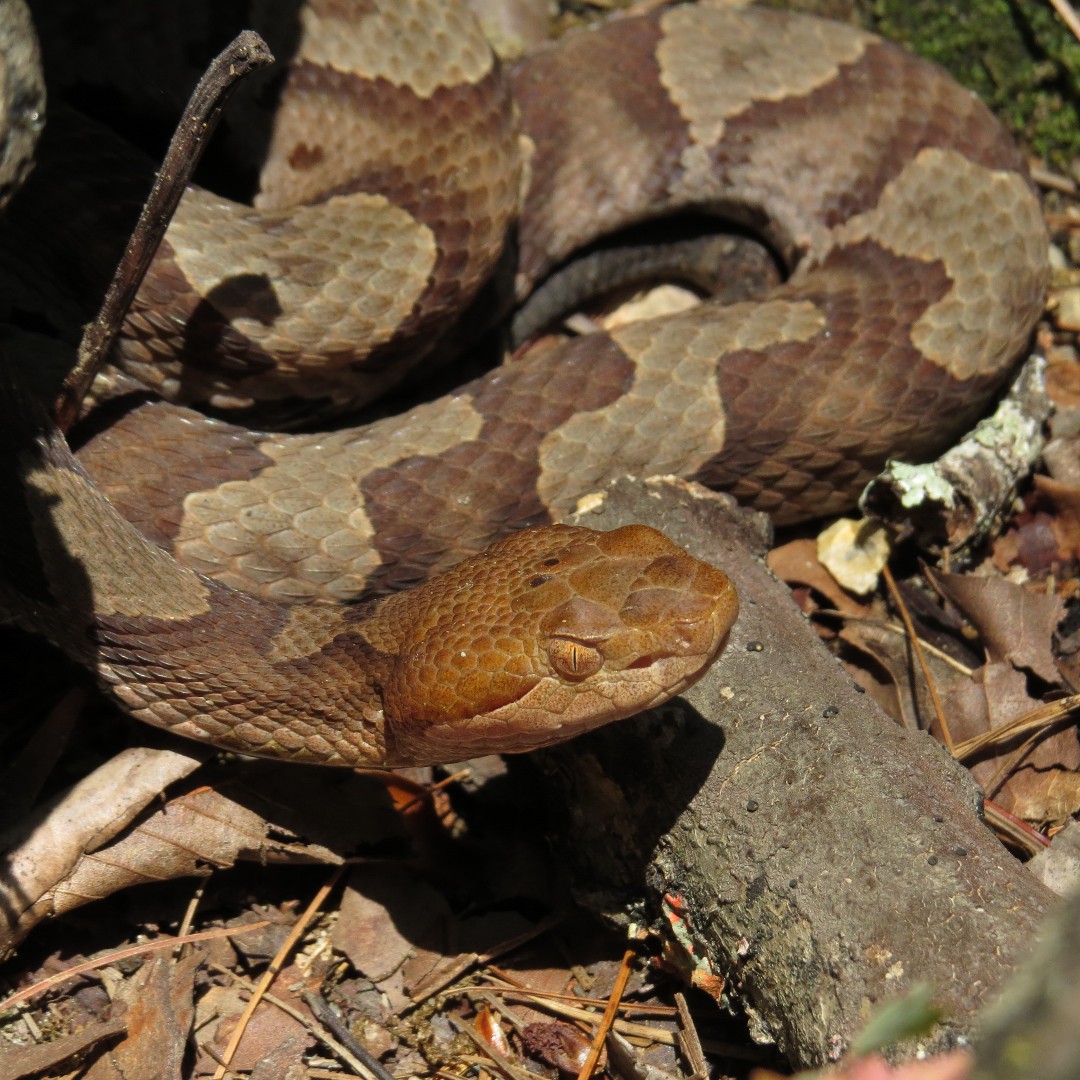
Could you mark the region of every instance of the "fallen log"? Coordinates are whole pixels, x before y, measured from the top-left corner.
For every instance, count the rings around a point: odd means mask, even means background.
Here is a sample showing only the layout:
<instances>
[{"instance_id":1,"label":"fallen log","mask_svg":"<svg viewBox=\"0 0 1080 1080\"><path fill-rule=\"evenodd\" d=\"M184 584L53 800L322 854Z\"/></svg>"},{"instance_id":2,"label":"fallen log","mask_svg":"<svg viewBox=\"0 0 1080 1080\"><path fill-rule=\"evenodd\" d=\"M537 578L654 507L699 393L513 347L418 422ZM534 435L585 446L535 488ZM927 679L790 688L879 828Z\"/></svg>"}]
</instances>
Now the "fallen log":
<instances>
[{"instance_id":1,"label":"fallen log","mask_svg":"<svg viewBox=\"0 0 1080 1080\"><path fill-rule=\"evenodd\" d=\"M839 1057L876 1005L928 980L946 1016L928 1037L894 1048L897 1057L964 1044L977 1014L1027 952L1054 896L1002 847L980 818L980 795L971 777L928 734L904 732L853 684L760 558L768 527L717 495L683 482L661 479L647 482L618 481L573 522L604 529L639 520L662 529L691 552L724 568L739 589L743 609L726 652L697 687L660 709L544 753L541 764L551 784L551 805L561 827L561 848L583 901L617 922L662 926L674 934L693 982L746 1010L756 1039L776 1042L794 1066L814 1066Z\"/></svg>"}]
</instances>

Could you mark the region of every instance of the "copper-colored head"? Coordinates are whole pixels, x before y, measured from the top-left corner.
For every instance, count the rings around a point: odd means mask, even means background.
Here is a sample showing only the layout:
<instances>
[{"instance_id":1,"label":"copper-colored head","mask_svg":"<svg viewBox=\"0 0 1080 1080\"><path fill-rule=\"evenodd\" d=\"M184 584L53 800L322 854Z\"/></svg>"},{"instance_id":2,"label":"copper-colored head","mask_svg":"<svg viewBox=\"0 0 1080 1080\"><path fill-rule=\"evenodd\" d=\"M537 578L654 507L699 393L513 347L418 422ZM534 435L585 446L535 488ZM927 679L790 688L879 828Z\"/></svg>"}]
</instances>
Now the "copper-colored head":
<instances>
[{"instance_id":1,"label":"copper-colored head","mask_svg":"<svg viewBox=\"0 0 1080 1080\"><path fill-rule=\"evenodd\" d=\"M606 533L568 526L551 526L512 535L427 585L387 601L379 615L401 630L393 672L383 688L389 757L405 760L458 761L475 753L523 751L550 744L656 705L694 683L721 650L739 610L735 590L724 573L691 556L655 529L638 524Z\"/></svg>"}]
</instances>

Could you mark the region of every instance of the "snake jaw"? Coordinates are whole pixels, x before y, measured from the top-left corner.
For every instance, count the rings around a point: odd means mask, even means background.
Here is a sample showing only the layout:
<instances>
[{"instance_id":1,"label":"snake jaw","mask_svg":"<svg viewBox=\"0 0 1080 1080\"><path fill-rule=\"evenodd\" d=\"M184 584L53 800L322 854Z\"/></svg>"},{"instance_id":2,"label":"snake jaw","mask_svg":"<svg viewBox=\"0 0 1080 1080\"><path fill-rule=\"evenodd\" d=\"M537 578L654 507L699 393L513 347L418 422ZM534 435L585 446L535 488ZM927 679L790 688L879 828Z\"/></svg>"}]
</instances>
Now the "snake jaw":
<instances>
[{"instance_id":1,"label":"snake jaw","mask_svg":"<svg viewBox=\"0 0 1080 1080\"><path fill-rule=\"evenodd\" d=\"M632 526L605 534L562 525L517 534L457 568L465 587L452 590L453 604L437 618L425 610L416 620L433 632L408 644L387 700L388 762L451 761L486 753L522 752L550 745L654 706L683 691L703 674L725 645L739 608L734 588L723 573L689 555L662 534L646 526ZM470 642L461 615L487 589L487 606L478 641ZM423 588L388 602L400 608L423 599ZM514 572L507 578L503 559L513 559ZM445 645L448 632L459 635L451 649ZM503 663L492 640L501 641Z\"/></svg>"},{"instance_id":2,"label":"snake jaw","mask_svg":"<svg viewBox=\"0 0 1080 1080\"><path fill-rule=\"evenodd\" d=\"M710 620L706 631L712 645L706 652L653 658L645 667L627 666L620 671L608 672L606 678L590 678L574 684L556 675L545 677L520 698L494 710L465 719L429 725L417 737L394 738L402 762L415 763L419 760L443 763L488 753L523 753L560 743L583 733L652 708L683 692L702 676L726 645L729 630L725 615L718 613L718 619Z\"/></svg>"}]
</instances>

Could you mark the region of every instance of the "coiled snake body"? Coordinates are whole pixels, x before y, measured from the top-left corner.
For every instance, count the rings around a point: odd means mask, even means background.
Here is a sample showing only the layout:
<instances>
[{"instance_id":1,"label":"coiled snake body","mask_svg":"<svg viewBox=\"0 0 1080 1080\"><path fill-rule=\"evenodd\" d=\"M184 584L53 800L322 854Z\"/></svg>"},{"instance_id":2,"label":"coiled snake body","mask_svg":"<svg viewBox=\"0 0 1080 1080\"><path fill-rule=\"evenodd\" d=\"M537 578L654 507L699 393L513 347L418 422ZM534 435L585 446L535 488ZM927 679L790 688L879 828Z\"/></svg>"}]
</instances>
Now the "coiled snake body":
<instances>
[{"instance_id":1,"label":"coiled snake body","mask_svg":"<svg viewBox=\"0 0 1080 1080\"><path fill-rule=\"evenodd\" d=\"M436 760L482 749L523 749L557 737L535 717L534 700L564 713L567 733L637 709L693 679L720 646L736 608L727 580L650 533L515 532L559 517L615 474L669 472L727 489L783 522L843 509L888 456L923 458L945 445L1001 386L1040 313L1047 273L1045 228L1020 155L986 109L939 70L868 34L806 17L708 2L663 8L567 38L518 65L506 81L455 3L309 0L255 211L197 192L185 201L135 309L117 362L177 401L229 405L308 395L341 409L385 385L388 356L421 352L478 291L516 217L522 295L573 251L615 228L694 207L757 226L794 271L761 302L713 304L530 351L449 396L361 428L316 435L261 435L169 403L140 406L80 451L92 488L54 436L21 450L30 498L23 536L77 555L31 573L46 580L33 611L9 585L0 598L9 615L46 631L102 674L137 716L228 746L325 762ZM467 580L477 588L512 562L524 568L477 645L458 648L462 622L482 617L487 598L442 608ZM430 585L346 611L284 606L299 600L348 600L410 584L476 553L507 532L515 535ZM66 610L82 614L77 642L51 611L58 581L67 581ZM518 603L540 617L539 645L517 646ZM123 526L98 489L150 539L171 549L198 577ZM607 549L630 562L603 581L589 560ZM348 143L365 155L343 178L333 160ZM211 372L204 354L211 341L225 352L225 368ZM408 653L408 676L390 670Z\"/></svg>"}]
</instances>

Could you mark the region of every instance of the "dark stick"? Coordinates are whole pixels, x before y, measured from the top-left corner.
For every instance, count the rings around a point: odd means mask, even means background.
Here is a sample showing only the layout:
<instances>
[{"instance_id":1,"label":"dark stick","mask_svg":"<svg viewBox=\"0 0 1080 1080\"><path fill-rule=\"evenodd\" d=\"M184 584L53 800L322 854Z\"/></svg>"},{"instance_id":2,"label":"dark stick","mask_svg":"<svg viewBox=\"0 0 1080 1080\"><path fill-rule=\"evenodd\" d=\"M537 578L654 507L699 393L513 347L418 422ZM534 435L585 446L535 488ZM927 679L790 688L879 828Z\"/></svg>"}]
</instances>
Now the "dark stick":
<instances>
[{"instance_id":1,"label":"dark stick","mask_svg":"<svg viewBox=\"0 0 1080 1080\"><path fill-rule=\"evenodd\" d=\"M322 995L307 991L302 994L303 999L309 1007L317 1020L330 1030L335 1039L352 1054L379 1080L394 1080L393 1076L355 1037L343 1021L336 1014L330 1004Z\"/></svg>"},{"instance_id":2,"label":"dark stick","mask_svg":"<svg viewBox=\"0 0 1080 1080\"><path fill-rule=\"evenodd\" d=\"M67 376L55 404L56 419L61 430L66 431L75 420L88 389L111 350L125 318L179 202L228 101L242 77L269 64L275 59L265 41L255 31L243 31L214 59L196 87L179 122L153 186L95 319L86 326L79 348L76 364Z\"/></svg>"}]
</instances>

